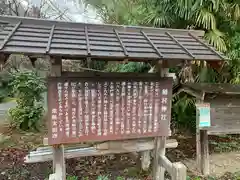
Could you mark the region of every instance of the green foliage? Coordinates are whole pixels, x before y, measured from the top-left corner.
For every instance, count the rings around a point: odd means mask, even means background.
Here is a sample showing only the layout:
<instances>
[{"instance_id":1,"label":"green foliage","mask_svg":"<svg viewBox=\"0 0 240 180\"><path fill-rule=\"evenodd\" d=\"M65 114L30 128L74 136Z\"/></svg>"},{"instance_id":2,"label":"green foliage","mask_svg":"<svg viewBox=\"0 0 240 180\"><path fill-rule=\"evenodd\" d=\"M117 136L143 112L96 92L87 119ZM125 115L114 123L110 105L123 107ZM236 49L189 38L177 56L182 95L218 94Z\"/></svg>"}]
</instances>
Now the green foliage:
<instances>
[{"instance_id":1,"label":"green foliage","mask_svg":"<svg viewBox=\"0 0 240 180\"><path fill-rule=\"evenodd\" d=\"M235 172L237 173L225 173L223 176L219 177L210 176L203 178L205 177L194 176L190 176L192 177L188 176L187 179L188 180L240 180L240 172Z\"/></svg>"},{"instance_id":2,"label":"green foliage","mask_svg":"<svg viewBox=\"0 0 240 180\"><path fill-rule=\"evenodd\" d=\"M115 179L118 180L125 180L125 178L120 176L119 176Z\"/></svg>"},{"instance_id":3,"label":"green foliage","mask_svg":"<svg viewBox=\"0 0 240 180\"><path fill-rule=\"evenodd\" d=\"M218 49L222 51L227 51L226 36L228 36L230 31L234 31L233 29L238 26L240 14L240 2L236 1L213 0L209 1L197 0L184 0L186 1L178 0L161 0L163 1L155 0L114 0L110 1L106 0L84 0L86 5L90 5L96 9L99 16L107 23L137 25L143 25L159 27L182 28L182 29L191 28L205 30L206 34L205 37L209 43L213 45Z\"/></svg>"},{"instance_id":4,"label":"green foliage","mask_svg":"<svg viewBox=\"0 0 240 180\"><path fill-rule=\"evenodd\" d=\"M5 89L1 87L0 88L0 103L3 102L4 99L7 95L7 93Z\"/></svg>"},{"instance_id":5,"label":"green foliage","mask_svg":"<svg viewBox=\"0 0 240 180\"><path fill-rule=\"evenodd\" d=\"M220 136L217 137L224 138L224 141L214 140L210 140L210 144L213 146L214 150L214 152L224 152L239 151L240 149L240 141L239 136L227 135L222 136L224 135Z\"/></svg>"},{"instance_id":6,"label":"green foliage","mask_svg":"<svg viewBox=\"0 0 240 180\"><path fill-rule=\"evenodd\" d=\"M182 128L184 129L188 129L193 132L195 132L196 124L196 116L195 103L195 99L192 97L191 97L184 93L183 93L173 96L172 105L173 103L172 110L172 124L174 128L178 129Z\"/></svg>"},{"instance_id":7,"label":"green foliage","mask_svg":"<svg viewBox=\"0 0 240 180\"><path fill-rule=\"evenodd\" d=\"M111 72L136 72L143 73L148 71L149 69L149 65L145 63L134 62L130 62L126 64L116 64L107 66L106 70L104 71Z\"/></svg>"},{"instance_id":8,"label":"green foliage","mask_svg":"<svg viewBox=\"0 0 240 180\"><path fill-rule=\"evenodd\" d=\"M78 177L76 176L67 176L67 178L65 179L70 180L78 180Z\"/></svg>"},{"instance_id":9,"label":"green foliage","mask_svg":"<svg viewBox=\"0 0 240 180\"><path fill-rule=\"evenodd\" d=\"M97 180L110 180L109 176L107 175L101 175L97 177ZM121 176L117 176L116 179L117 180L124 180L127 179Z\"/></svg>"},{"instance_id":10,"label":"green foliage","mask_svg":"<svg viewBox=\"0 0 240 180\"><path fill-rule=\"evenodd\" d=\"M42 100L43 100L42 94L46 89L44 80L40 77L38 76L36 72L28 71L24 72L18 72L13 74L13 79L11 83L13 93L14 93L17 99L17 105L16 107L9 110L9 113L12 121L12 125L17 128L19 128L23 130L32 130L30 129L38 130L39 120L41 120L43 116L44 109Z\"/></svg>"},{"instance_id":11,"label":"green foliage","mask_svg":"<svg viewBox=\"0 0 240 180\"><path fill-rule=\"evenodd\" d=\"M101 175L97 177L97 180L109 180L109 179L108 175Z\"/></svg>"},{"instance_id":12,"label":"green foliage","mask_svg":"<svg viewBox=\"0 0 240 180\"><path fill-rule=\"evenodd\" d=\"M239 84L240 82L240 32L238 32L230 39L230 43L231 45L229 49L228 55L230 58L229 64L230 66L230 70L232 77L232 81L230 81L234 84Z\"/></svg>"},{"instance_id":13,"label":"green foliage","mask_svg":"<svg viewBox=\"0 0 240 180\"><path fill-rule=\"evenodd\" d=\"M219 50L224 52L228 51L228 55L231 59L228 64L219 72L213 69L204 63L200 63L200 65L192 65L193 76L194 82L203 83L216 83L221 82L225 83L232 79L231 83L240 84L240 27L239 23L240 13L240 2L238 1L210 0L212 1L194 0L141 0L114 0L110 1L106 0L84 0L86 4L94 7L99 15L105 23L136 25L173 28L190 29L197 29L204 30L205 34L204 38L211 44ZM195 128L195 113L194 98L181 94L173 98L173 122L175 126L185 127L194 130ZM130 63L126 64L118 64L112 67L108 67L106 71L115 72L147 72L149 67L145 68L140 64ZM176 73L180 73L177 69ZM224 69L227 73L223 72Z\"/></svg>"},{"instance_id":14,"label":"green foliage","mask_svg":"<svg viewBox=\"0 0 240 180\"><path fill-rule=\"evenodd\" d=\"M83 177L82 180L89 180L89 177Z\"/></svg>"},{"instance_id":15,"label":"green foliage","mask_svg":"<svg viewBox=\"0 0 240 180\"><path fill-rule=\"evenodd\" d=\"M11 95L10 90L9 84L11 81L11 79L7 78L5 78L3 73L1 73L0 76L0 103L3 102L4 99L10 95Z\"/></svg>"}]
</instances>

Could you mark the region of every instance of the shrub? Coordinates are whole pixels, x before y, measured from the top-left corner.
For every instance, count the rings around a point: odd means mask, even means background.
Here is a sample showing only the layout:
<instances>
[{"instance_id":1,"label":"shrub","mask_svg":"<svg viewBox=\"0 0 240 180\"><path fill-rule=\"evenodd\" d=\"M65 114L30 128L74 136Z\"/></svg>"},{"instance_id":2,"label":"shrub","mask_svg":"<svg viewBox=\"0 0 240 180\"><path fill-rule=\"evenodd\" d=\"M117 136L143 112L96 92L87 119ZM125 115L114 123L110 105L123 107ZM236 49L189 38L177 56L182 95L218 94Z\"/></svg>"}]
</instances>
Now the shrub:
<instances>
[{"instance_id":1,"label":"shrub","mask_svg":"<svg viewBox=\"0 0 240 180\"><path fill-rule=\"evenodd\" d=\"M194 98L184 93L181 93L173 96L172 105L172 128L177 129L187 129L191 131L191 132L195 132L196 128L196 117L195 100Z\"/></svg>"},{"instance_id":2,"label":"shrub","mask_svg":"<svg viewBox=\"0 0 240 180\"><path fill-rule=\"evenodd\" d=\"M9 93L10 91L9 83L10 81L9 77L5 77L2 72L1 74L0 72L0 103L3 102L4 99L10 95L12 95Z\"/></svg>"},{"instance_id":3,"label":"shrub","mask_svg":"<svg viewBox=\"0 0 240 180\"><path fill-rule=\"evenodd\" d=\"M12 91L17 99L17 105L16 107L9 110L9 113L12 121L12 125L17 128L24 130L31 130L29 129L39 130L38 128L39 120L41 120L42 119L44 110L43 105L43 100L42 93L45 92L46 88L44 80L40 77L38 76L36 72L31 71L27 71L25 72L17 72L13 75L13 79L11 82Z\"/></svg>"}]
</instances>

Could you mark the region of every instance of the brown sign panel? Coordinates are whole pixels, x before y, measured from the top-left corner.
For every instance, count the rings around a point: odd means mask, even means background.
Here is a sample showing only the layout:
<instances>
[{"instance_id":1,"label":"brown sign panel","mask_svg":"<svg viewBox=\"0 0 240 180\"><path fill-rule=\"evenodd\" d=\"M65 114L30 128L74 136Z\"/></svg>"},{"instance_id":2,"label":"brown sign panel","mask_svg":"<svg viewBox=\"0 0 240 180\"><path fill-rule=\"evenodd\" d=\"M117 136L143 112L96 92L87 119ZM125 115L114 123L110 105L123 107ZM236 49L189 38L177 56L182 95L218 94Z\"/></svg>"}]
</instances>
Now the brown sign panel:
<instances>
[{"instance_id":1,"label":"brown sign panel","mask_svg":"<svg viewBox=\"0 0 240 180\"><path fill-rule=\"evenodd\" d=\"M57 144L76 143L86 141L95 141L112 140L138 138L143 137L166 136L170 136L170 128L169 128L171 112L172 82L172 78L162 78L154 76L150 77L143 77L129 78L118 76L120 77L69 77L55 77L49 78L48 87L48 91L49 139L49 144Z\"/></svg>"}]
</instances>

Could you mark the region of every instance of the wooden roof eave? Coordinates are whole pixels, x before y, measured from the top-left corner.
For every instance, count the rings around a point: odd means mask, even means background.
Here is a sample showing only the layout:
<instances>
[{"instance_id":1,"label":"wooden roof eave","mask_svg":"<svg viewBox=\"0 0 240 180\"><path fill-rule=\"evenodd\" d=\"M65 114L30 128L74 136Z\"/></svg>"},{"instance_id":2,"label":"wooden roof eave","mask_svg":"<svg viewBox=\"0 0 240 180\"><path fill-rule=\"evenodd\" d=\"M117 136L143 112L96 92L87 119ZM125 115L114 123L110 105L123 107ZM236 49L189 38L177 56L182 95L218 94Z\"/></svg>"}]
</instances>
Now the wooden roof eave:
<instances>
[{"instance_id":1,"label":"wooden roof eave","mask_svg":"<svg viewBox=\"0 0 240 180\"><path fill-rule=\"evenodd\" d=\"M81 59L86 58L97 59L116 60L141 61L162 60L169 66L173 65L174 66L183 60L187 60L189 61L197 59L201 60L218 61L224 59L222 55L199 39L199 31L194 30L176 29L171 29L144 27L123 26L119 25L112 25L77 23L39 19L20 17L0 16L0 22L9 22L5 29L0 34L0 53L8 54L15 53L19 53L32 56L33 55L46 55L71 59Z\"/></svg>"}]
</instances>

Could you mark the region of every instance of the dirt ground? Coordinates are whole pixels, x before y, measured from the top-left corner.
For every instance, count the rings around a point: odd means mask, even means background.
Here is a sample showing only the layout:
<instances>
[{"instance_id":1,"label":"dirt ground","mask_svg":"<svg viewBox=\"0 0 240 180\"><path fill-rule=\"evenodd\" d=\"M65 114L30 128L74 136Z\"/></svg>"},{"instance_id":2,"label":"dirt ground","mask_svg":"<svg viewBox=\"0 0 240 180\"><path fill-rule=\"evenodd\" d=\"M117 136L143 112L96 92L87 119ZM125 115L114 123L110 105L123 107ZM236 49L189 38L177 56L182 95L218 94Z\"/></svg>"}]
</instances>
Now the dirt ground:
<instances>
[{"instance_id":1,"label":"dirt ground","mask_svg":"<svg viewBox=\"0 0 240 180\"><path fill-rule=\"evenodd\" d=\"M224 152L226 153L212 154L211 153L210 160L210 172L211 176L215 176L218 177L222 176L227 172L234 173L240 171L240 152ZM182 162L188 167L189 171L196 172L197 170L196 165L196 161L192 159L187 159Z\"/></svg>"},{"instance_id":2,"label":"dirt ground","mask_svg":"<svg viewBox=\"0 0 240 180\"><path fill-rule=\"evenodd\" d=\"M8 128L4 128L1 126L0 132L2 132L0 144L0 180L45 180L52 172L51 162L30 164L24 164L24 158L28 152L42 145L42 140L45 132L39 133L24 133L13 131ZM71 159L67 160L67 173L72 176L82 177L79 180L83 177L88 177L89 180L95 180L98 175L110 175L110 179L116 179L117 176L130 177L135 177L138 179L150 179L148 175L152 172L145 172L140 169L139 161L134 158L131 154L120 154L122 155L106 156L90 157ZM215 153L214 150L220 147L222 152L225 148L230 146L226 145L223 147L219 144L231 141L232 139L228 137L211 137L215 144L210 146L211 156L211 171L213 176L220 176L228 172L235 172L240 171L240 152L227 152ZM189 170L189 174L196 174L195 155L195 136L177 135L174 137L179 141L179 146L175 149L168 150L167 155L171 161L180 161L186 164ZM234 180L228 177L224 178L216 178L225 180L229 179ZM236 142L234 146L238 146ZM238 137L233 140L239 139Z\"/></svg>"}]
</instances>

